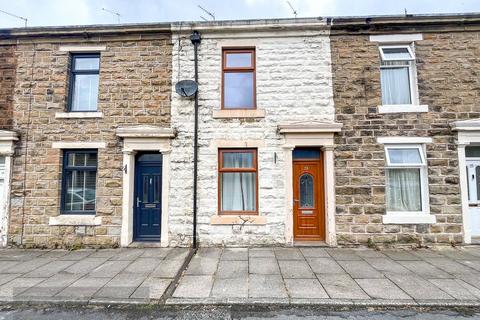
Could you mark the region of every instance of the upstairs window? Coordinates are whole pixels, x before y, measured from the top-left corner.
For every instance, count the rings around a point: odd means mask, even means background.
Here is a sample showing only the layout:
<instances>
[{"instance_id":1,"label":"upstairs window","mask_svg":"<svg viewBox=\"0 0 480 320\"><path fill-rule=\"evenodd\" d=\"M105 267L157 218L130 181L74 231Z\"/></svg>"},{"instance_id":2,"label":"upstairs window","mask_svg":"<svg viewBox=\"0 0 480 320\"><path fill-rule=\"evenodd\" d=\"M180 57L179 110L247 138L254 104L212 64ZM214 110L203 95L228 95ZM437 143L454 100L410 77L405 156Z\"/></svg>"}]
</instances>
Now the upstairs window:
<instances>
[{"instance_id":1,"label":"upstairs window","mask_svg":"<svg viewBox=\"0 0 480 320\"><path fill-rule=\"evenodd\" d=\"M96 202L96 186L97 164L97 150L69 150L64 152L64 157L62 181L62 213L67 214L95 214Z\"/></svg>"},{"instance_id":2,"label":"upstairs window","mask_svg":"<svg viewBox=\"0 0 480 320\"><path fill-rule=\"evenodd\" d=\"M70 83L68 111L73 112L82 112L97 111L99 84L99 78L100 56L99 54L72 54L70 77Z\"/></svg>"},{"instance_id":3,"label":"upstairs window","mask_svg":"<svg viewBox=\"0 0 480 320\"><path fill-rule=\"evenodd\" d=\"M401 212L420 213L426 211L426 202L428 198L426 190L427 181L426 166L426 162L423 149L421 145L390 145L385 147L387 168L386 169L386 190L387 212Z\"/></svg>"},{"instance_id":4,"label":"upstairs window","mask_svg":"<svg viewBox=\"0 0 480 320\"><path fill-rule=\"evenodd\" d=\"M382 105L407 105L418 104L416 81L415 58L411 46L407 45L395 46L381 46L379 47L381 59L381 71Z\"/></svg>"},{"instance_id":5,"label":"upstairs window","mask_svg":"<svg viewBox=\"0 0 480 320\"><path fill-rule=\"evenodd\" d=\"M255 68L255 49L250 48L248 49L223 49L222 68L222 109L256 109Z\"/></svg>"}]
</instances>

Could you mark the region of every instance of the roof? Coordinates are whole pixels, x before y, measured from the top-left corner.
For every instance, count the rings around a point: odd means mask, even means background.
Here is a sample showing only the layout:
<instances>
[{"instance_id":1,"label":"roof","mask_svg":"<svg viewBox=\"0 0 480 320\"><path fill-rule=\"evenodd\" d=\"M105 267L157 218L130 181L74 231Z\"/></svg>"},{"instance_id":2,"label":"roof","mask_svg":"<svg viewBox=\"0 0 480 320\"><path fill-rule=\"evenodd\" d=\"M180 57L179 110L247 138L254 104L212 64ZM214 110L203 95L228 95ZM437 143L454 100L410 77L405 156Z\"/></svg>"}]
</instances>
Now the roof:
<instances>
[{"instance_id":1,"label":"roof","mask_svg":"<svg viewBox=\"0 0 480 320\"><path fill-rule=\"evenodd\" d=\"M435 26L444 26L448 25L463 26L480 25L480 13L460 13L458 14L417 14L395 15L361 16L337 16L302 18L263 19L241 20L206 21L187 21L152 23L124 24L83 25L65 26L54 26L0 29L0 39L23 37L73 36L98 35L106 34L121 35L132 33L168 33L172 31L187 30L222 30L226 29L240 31L245 30L275 30L330 27L332 29L359 29L388 27Z\"/></svg>"}]
</instances>

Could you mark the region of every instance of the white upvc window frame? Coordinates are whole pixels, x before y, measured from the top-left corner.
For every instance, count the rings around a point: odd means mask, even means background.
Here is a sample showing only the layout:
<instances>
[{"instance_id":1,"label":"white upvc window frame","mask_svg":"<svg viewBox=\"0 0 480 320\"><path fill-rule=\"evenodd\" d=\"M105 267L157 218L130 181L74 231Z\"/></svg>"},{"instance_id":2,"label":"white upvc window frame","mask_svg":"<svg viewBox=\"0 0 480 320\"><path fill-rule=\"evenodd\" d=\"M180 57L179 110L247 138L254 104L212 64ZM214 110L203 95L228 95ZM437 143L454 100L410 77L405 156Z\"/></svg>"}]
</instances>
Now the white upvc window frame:
<instances>
[{"instance_id":1,"label":"white upvc window frame","mask_svg":"<svg viewBox=\"0 0 480 320\"><path fill-rule=\"evenodd\" d=\"M380 65L380 70L385 69L402 68L407 67L409 76L410 100L411 104L383 104L383 95L382 98L382 107L406 107L419 106L418 83L416 66L414 50L414 42L409 44L401 45L380 45L379 50L381 58ZM385 57L383 50L386 49L398 49L403 48L407 49L411 57L410 58L394 59L389 59ZM399 61L408 62L408 65L401 65L397 66L393 65L383 65L383 61L388 62Z\"/></svg>"},{"instance_id":2,"label":"white upvc window frame","mask_svg":"<svg viewBox=\"0 0 480 320\"><path fill-rule=\"evenodd\" d=\"M385 144L384 148L386 157L386 163L385 170L399 168L417 168L420 170L421 198L421 211L388 211L386 208L386 215L383 216L383 224L409 224L436 223L436 217L430 214L428 178L428 171L426 159L426 152L424 144L416 143L404 144L406 143L392 143L390 144ZM421 159L420 163L391 163L389 152L392 149L414 149L418 150ZM385 191L385 200L387 201L387 193ZM387 183L385 179L385 188ZM387 209L387 203L385 201L386 207Z\"/></svg>"}]
</instances>

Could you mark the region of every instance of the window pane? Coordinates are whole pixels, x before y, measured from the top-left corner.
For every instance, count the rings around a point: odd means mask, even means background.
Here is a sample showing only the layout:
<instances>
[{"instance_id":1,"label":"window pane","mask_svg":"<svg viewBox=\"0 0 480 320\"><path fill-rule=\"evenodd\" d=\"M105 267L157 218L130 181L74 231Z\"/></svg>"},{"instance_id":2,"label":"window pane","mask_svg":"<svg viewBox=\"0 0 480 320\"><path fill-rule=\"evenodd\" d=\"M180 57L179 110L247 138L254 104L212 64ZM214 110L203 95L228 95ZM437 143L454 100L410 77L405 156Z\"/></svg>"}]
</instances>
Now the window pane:
<instances>
[{"instance_id":1,"label":"window pane","mask_svg":"<svg viewBox=\"0 0 480 320\"><path fill-rule=\"evenodd\" d=\"M314 206L314 179L312 175L308 174L304 174L300 177L299 181L300 199L300 208L313 208Z\"/></svg>"},{"instance_id":2,"label":"window pane","mask_svg":"<svg viewBox=\"0 0 480 320\"><path fill-rule=\"evenodd\" d=\"M95 211L96 178L96 171L85 171L75 170L66 172L65 208L68 211Z\"/></svg>"},{"instance_id":3,"label":"window pane","mask_svg":"<svg viewBox=\"0 0 480 320\"><path fill-rule=\"evenodd\" d=\"M477 197L476 201L480 200L480 166L477 166L475 169L475 175L476 179L475 184L476 182Z\"/></svg>"},{"instance_id":4,"label":"window pane","mask_svg":"<svg viewBox=\"0 0 480 320\"><path fill-rule=\"evenodd\" d=\"M74 111L96 111L97 109L98 94L99 80L99 75L88 75L78 74L80 75L75 75L74 82L73 94L71 110Z\"/></svg>"},{"instance_id":5,"label":"window pane","mask_svg":"<svg viewBox=\"0 0 480 320\"><path fill-rule=\"evenodd\" d=\"M251 152L223 152L223 163L222 167L225 168L252 168L254 167L253 158L253 153Z\"/></svg>"},{"instance_id":6,"label":"window pane","mask_svg":"<svg viewBox=\"0 0 480 320\"><path fill-rule=\"evenodd\" d=\"M74 66L74 67L76 71L81 70L99 70L99 58L85 57L75 57Z\"/></svg>"},{"instance_id":7,"label":"window pane","mask_svg":"<svg viewBox=\"0 0 480 320\"><path fill-rule=\"evenodd\" d=\"M466 157L480 157L480 146L467 146L466 148L465 146L465 151Z\"/></svg>"},{"instance_id":8,"label":"window pane","mask_svg":"<svg viewBox=\"0 0 480 320\"><path fill-rule=\"evenodd\" d=\"M392 149L394 148L389 148L387 149L388 151L391 165L392 164L417 164L421 165L422 161L421 156L419 152L419 149L415 148L398 148Z\"/></svg>"},{"instance_id":9,"label":"window pane","mask_svg":"<svg viewBox=\"0 0 480 320\"><path fill-rule=\"evenodd\" d=\"M67 155L68 159L67 164L68 162L68 166L97 166L97 154L95 153L84 153L80 152L78 153L68 153Z\"/></svg>"},{"instance_id":10,"label":"window pane","mask_svg":"<svg viewBox=\"0 0 480 320\"><path fill-rule=\"evenodd\" d=\"M254 108L254 97L253 72L228 72L224 74L224 108Z\"/></svg>"},{"instance_id":11,"label":"window pane","mask_svg":"<svg viewBox=\"0 0 480 320\"><path fill-rule=\"evenodd\" d=\"M221 182L222 183L221 188L222 192L221 199L221 211L256 211L256 173L250 172L245 173L222 173Z\"/></svg>"},{"instance_id":12,"label":"window pane","mask_svg":"<svg viewBox=\"0 0 480 320\"><path fill-rule=\"evenodd\" d=\"M420 169L416 168L408 169L389 169L386 171L387 175L387 184L386 188L387 208L388 211L422 211L421 197Z\"/></svg>"},{"instance_id":13,"label":"window pane","mask_svg":"<svg viewBox=\"0 0 480 320\"><path fill-rule=\"evenodd\" d=\"M381 69L381 78L382 98L382 102L384 105L407 104L411 104L410 80L408 67L401 67L399 68L385 68Z\"/></svg>"},{"instance_id":14,"label":"window pane","mask_svg":"<svg viewBox=\"0 0 480 320\"><path fill-rule=\"evenodd\" d=\"M294 149L293 154L293 159L320 159L320 150L310 149Z\"/></svg>"},{"instance_id":15,"label":"window pane","mask_svg":"<svg viewBox=\"0 0 480 320\"><path fill-rule=\"evenodd\" d=\"M227 68L244 67L252 67L252 54L250 53L227 53L226 56L226 64L225 64Z\"/></svg>"},{"instance_id":16,"label":"window pane","mask_svg":"<svg viewBox=\"0 0 480 320\"><path fill-rule=\"evenodd\" d=\"M398 60L411 59L413 58L407 48L382 48L383 53L385 57L385 59L390 60Z\"/></svg>"}]
</instances>

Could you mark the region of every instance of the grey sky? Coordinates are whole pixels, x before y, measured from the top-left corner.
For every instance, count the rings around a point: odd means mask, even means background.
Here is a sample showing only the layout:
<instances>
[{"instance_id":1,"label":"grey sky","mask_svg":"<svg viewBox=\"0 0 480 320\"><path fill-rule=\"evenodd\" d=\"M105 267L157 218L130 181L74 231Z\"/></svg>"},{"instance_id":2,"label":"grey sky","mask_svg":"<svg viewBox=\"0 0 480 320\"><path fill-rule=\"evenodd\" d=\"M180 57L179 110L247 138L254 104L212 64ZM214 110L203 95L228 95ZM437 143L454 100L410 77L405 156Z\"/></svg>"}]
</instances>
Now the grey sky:
<instances>
[{"instance_id":1,"label":"grey sky","mask_svg":"<svg viewBox=\"0 0 480 320\"><path fill-rule=\"evenodd\" d=\"M196 6L200 5L214 13L217 20L238 19L294 17L285 0L0 0L0 9L28 18L28 26L95 24L104 24L117 23L116 17L102 10L102 7L111 10L119 12L121 16L120 23L158 22L188 20L201 20L200 16L209 17ZM337 16L393 14L403 14L405 7L409 13L447 13L480 12L480 0L289 0L297 10L299 17L306 17L332 15ZM0 13L0 28L23 27L22 21Z\"/></svg>"}]
</instances>

